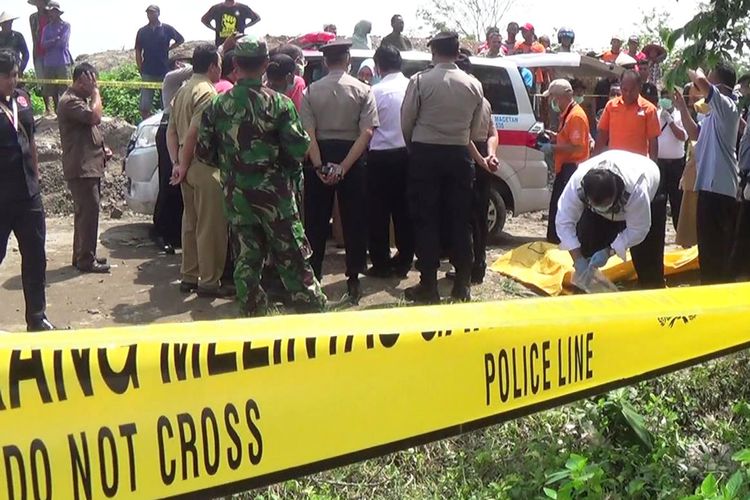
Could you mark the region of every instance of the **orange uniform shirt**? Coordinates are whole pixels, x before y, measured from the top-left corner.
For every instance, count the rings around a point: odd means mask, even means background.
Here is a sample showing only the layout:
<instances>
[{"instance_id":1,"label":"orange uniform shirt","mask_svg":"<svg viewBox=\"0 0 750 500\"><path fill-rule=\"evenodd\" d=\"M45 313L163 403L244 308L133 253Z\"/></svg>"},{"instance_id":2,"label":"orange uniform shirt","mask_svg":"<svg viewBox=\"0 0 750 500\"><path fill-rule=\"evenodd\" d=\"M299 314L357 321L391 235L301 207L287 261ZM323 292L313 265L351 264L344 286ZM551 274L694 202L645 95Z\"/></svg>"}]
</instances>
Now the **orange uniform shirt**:
<instances>
[{"instance_id":1,"label":"orange uniform shirt","mask_svg":"<svg viewBox=\"0 0 750 500\"><path fill-rule=\"evenodd\" d=\"M578 164L586 160L590 157L589 126L588 118L586 113L580 105L573 103L561 116L561 121L557 137L557 145L573 145L580 146L580 150L575 152L555 152L555 170L556 174L561 172L563 165L571 163Z\"/></svg>"},{"instance_id":2,"label":"orange uniform shirt","mask_svg":"<svg viewBox=\"0 0 750 500\"><path fill-rule=\"evenodd\" d=\"M629 106L625 104L622 97L618 97L609 101L604 110L598 126L599 130L609 132L609 149L623 150L645 156L649 155L649 140L658 138L661 131L656 107L639 95L637 102Z\"/></svg>"},{"instance_id":3,"label":"orange uniform shirt","mask_svg":"<svg viewBox=\"0 0 750 500\"><path fill-rule=\"evenodd\" d=\"M519 41L515 47L515 54L542 53L546 53L546 48L538 42L534 42L530 45L523 41ZM535 72L535 81L538 83L542 83L544 80L544 69L538 68Z\"/></svg>"},{"instance_id":4,"label":"orange uniform shirt","mask_svg":"<svg viewBox=\"0 0 750 500\"><path fill-rule=\"evenodd\" d=\"M619 53L616 54L609 50L602 55L601 59L605 62L610 63L614 63L619 55L621 54Z\"/></svg>"}]
</instances>

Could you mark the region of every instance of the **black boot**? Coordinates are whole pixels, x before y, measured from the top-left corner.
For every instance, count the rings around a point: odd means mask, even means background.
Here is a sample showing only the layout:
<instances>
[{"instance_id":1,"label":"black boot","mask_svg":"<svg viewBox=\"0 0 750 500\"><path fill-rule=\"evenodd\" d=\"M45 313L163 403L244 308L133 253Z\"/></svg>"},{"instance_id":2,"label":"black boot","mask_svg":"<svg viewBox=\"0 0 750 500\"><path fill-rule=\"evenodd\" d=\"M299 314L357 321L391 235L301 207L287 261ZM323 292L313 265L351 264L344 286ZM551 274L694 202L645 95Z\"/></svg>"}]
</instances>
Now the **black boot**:
<instances>
[{"instance_id":1,"label":"black boot","mask_svg":"<svg viewBox=\"0 0 750 500\"><path fill-rule=\"evenodd\" d=\"M470 284L471 274L465 271L457 271L456 276L451 294L451 297L454 302L471 302Z\"/></svg>"},{"instance_id":2,"label":"black boot","mask_svg":"<svg viewBox=\"0 0 750 500\"><path fill-rule=\"evenodd\" d=\"M355 277L356 278L349 278L347 281L348 295L348 299L352 306L358 306L362 296L359 279Z\"/></svg>"},{"instance_id":3,"label":"black boot","mask_svg":"<svg viewBox=\"0 0 750 500\"><path fill-rule=\"evenodd\" d=\"M486 272L486 267L476 267L472 269L471 276L471 283L475 285L479 285L483 284Z\"/></svg>"},{"instance_id":4,"label":"black boot","mask_svg":"<svg viewBox=\"0 0 750 500\"><path fill-rule=\"evenodd\" d=\"M417 286L411 287L405 290L405 300L421 305L432 305L440 303L440 297L438 289L436 276L425 277L423 274L420 282Z\"/></svg>"},{"instance_id":5,"label":"black boot","mask_svg":"<svg viewBox=\"0 0 750 500\"><path fill-rule=\"evenodd\" d=\"M27 332L36 332L53 331L57 328L45 317L44 318L32 322L27 324Z\"/></svg>"}]
</instances>

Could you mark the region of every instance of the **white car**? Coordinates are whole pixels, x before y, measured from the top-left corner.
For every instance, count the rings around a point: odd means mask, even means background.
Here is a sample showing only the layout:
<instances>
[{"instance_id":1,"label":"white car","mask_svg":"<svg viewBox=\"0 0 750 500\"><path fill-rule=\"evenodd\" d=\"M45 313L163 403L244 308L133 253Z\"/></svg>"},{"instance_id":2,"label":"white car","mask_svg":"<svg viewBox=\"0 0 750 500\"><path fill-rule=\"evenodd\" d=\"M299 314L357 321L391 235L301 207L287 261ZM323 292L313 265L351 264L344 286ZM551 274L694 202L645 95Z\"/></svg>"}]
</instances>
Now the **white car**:
<instances>
[{"instance_id":1,"label":"white car","mask_svg":"<svg viewBox=\"0 0 750 500\"><path fill-rule=\"evenodd\" d=\"M160 112L140 123L131 138L124 161L124 173L128 179L125 197L128 207L136 213L153 214L159 190L158 165L158 154L156 146L156 135L162 119L162 113Z\"/></svg>"}]
</instances>

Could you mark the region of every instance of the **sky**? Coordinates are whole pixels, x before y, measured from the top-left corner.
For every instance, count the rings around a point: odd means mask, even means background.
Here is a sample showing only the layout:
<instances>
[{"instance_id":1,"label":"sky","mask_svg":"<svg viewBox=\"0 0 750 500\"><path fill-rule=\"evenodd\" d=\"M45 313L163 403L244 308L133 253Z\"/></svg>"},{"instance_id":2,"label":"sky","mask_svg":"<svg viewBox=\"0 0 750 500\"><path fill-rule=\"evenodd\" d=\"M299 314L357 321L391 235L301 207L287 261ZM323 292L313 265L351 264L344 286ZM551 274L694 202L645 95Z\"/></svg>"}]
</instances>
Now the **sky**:
<instances>
[{"instance_id":1,"label":"sky","mask_svg":"<svg viewBox=\"0 0 750 500\"><path fill-rule=\"evenodd\" d=\"M682 26L696 11L699 0L616 0L609 6L601 0L515 0L514 4L502 22L534 23L538 35L553 33L553 29L562 26L572 27L577 33L576 45L593 49L607 46L612 35L626 36L637 31L643 12L655 8L671 12L670 23L675 27ZM429 0L375 0L371 2L335 1L315 1L245 0L262 17L261 22L249 31L259 35L295 35L320 30L325 23L336 23L340 35L350 35L355 24L363 18L373 22L373 34L384 35L390 33L390 17L397 12L405 17L407 34L426 36L430 34L417 17L417 10L429 4ZM71 50L74 56L112 49L132 48L138 28L146 24L145 9L152 0L59 0L65 13L62 17L72 25ZM200 18L212 4L199 0L156 0L162 11L161 21L172 25L189 40L213 40L211 32L201 25ZM36 9L23 0L3 0L0 7L21 18L14 25L14 29L23 33L29 42L28 16ZM358 11L355 6L365 6Z\"/></svg>"}]
</instances>

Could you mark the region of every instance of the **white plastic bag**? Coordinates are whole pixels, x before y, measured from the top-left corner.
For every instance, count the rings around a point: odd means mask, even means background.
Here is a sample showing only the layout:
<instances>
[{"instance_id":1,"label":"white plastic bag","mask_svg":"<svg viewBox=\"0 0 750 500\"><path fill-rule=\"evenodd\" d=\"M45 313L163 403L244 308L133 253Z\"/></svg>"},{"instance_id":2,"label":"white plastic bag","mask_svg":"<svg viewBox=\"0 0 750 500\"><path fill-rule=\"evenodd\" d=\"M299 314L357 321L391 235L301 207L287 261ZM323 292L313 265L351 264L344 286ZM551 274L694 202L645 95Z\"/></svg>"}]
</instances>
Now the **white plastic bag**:
<instances>
[{"instance_id":1,"label":"white plastic bag","mask_svg":"<svg viewBox=\"0 0 750 500\"><path fill-rule=\"evenodd\" d=\"M593 266L589 266L586 271L579 273L574 272L572 278L572 284L581 290L589 294L600 293L607 293L618 292L617 287L597 268Z\"/></svg>"}]
</instances>

